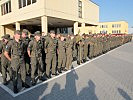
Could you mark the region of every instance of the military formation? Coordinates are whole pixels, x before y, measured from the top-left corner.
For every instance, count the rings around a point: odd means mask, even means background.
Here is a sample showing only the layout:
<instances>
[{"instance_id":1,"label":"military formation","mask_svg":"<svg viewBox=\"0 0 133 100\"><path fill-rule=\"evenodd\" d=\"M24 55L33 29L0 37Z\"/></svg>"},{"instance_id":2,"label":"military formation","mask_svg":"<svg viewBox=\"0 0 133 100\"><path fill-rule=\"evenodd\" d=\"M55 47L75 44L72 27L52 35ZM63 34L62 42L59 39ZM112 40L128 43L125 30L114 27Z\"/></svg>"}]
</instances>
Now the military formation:
<instances>
[{"instance_id":1,"label":"military formation","mask_svg":"<svg viewBox=\"0 0 133 100\"><path fill-rule=\"evenodd\" d=\"M37 31L29 36L28 31L29 30L23 29L21 33L18 29L14 34L13 39L11 39L9 34L5 34L0 42L0 53L1 61L0 72L2 73L3 83L5 85L9 85L7 84L11 81L13 84L13 89L14 93L18 93L18 79L20 78L22 83L22 87L27 88L31 87L30 86L26 81L26 77L30 77L31 79L31 83L34 87L35 84L36 86L37 80L44 81L52 77L52 76L56 76L63 72L68 70L71 69L72 63L73 61L77 61L78 66L79 65L89 60L87 58L92 59L105 53L115 48L131 41L132 39L132 35L122 34L79 34L75 35L71 34L56 34L55 31L51 30L50 33L46 34L43 32ZM7 73L10 77L10 80L7 80Z\"/></svg>"}]
</instances>

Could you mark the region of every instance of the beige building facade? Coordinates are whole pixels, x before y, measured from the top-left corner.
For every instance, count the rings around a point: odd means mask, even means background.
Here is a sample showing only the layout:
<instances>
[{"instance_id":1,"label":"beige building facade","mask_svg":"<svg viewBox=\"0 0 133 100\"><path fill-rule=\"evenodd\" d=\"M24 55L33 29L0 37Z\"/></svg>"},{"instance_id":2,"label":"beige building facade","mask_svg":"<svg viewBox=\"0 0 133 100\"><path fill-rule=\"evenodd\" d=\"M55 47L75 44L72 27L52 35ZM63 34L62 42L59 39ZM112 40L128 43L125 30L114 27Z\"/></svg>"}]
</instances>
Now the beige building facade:
<instances>
[{"instance_id":1,"label":"beige building facade","mask_svg":"<svg viewBox=\"0 0 133 100\"><path fill-rule=\"evenodd\" d=\"M83 28L87 26L97 26L99 22L99 6L91 1L89 0L1 0L0 3L1 7L0 8L0 37L4 35L5 34L9 34L13 35L13 31L16 30L20 30L24 28L28 29L31 33L33 33L38 30L42 31L43 32L49 32L49 30L53 29L58 33L72 33L77 34L79 30L78 26L79 27L83 27Z\"/></svg>"},{"instance_id":2,"label":"beige building facade","mask_svg":"<svg viewBox=\"0 0 133 100\"><path fill-rule=\"evenodd\" d=\"M123 33L124 34L128 34L128 23L125 21L117 21L115 22L105 22L99 23L98 28L98 33L102 33L113 34L118 34Z\"/></svg>"},{"instance_id":3,"label":"beige building facade","mask_svg":"<svg viewBox=\"0 0 133 100\"><path fill-rule=\"evenodd\" d=\"M128 23L125 21L118 21L114 22L101 22L97 25L99 26L86 26L85 28L81 27L78 28L82 31L83 29L84 33L88 34L88 33L92 34L90 33L95 34L99 33L104 34L122 34L120 33L124 34L128 34Z\"/></svg>"}]
</instances>

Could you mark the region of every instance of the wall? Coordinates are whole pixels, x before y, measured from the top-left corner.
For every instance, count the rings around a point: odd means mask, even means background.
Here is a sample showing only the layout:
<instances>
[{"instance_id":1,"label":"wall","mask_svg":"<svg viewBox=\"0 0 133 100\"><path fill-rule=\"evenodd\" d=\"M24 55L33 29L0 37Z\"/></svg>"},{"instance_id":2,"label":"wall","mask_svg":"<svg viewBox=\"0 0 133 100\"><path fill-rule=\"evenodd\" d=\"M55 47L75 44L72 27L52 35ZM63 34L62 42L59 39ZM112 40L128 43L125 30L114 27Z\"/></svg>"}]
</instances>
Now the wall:
<instances>
[{"instance_id":1,"label":"wall","mask_svg":"<svg viewBox=\"0 0 133 100\"><path fill-rule=\"evenodd\" d=\"M1 16L0 17L1 21L0 19L0 25L4 25L14 23L17 21L20 21L29 19L41 16L43 16L45 13L44 7L45 9L44 5L45 7L44 2L46 0L37 0L37 2L33 4L27 6L20 9L19 10L18 0L11 0L11 8L12 12L5 15ZM0 4L2 4L4 3L2 2L6 0L3 0L1 2L0 0ZM0 10L1 12L1 7L0 6ZM1 15L1 13L0 14Z\"/></svg>"},{"instance_id":2,"label":"wall","mask_svg":"<svg viewBox=\"0 0 133 100\"><path fill-rule=\"evenodd\" d=\"M82 0L83 2L83 8L84 12L83 10L84 14L83 12L83 17L85 20L85 21L94 23L98 23L99 21L99 6L95 4L89 0Z\"/></svg>"}]
</instances>

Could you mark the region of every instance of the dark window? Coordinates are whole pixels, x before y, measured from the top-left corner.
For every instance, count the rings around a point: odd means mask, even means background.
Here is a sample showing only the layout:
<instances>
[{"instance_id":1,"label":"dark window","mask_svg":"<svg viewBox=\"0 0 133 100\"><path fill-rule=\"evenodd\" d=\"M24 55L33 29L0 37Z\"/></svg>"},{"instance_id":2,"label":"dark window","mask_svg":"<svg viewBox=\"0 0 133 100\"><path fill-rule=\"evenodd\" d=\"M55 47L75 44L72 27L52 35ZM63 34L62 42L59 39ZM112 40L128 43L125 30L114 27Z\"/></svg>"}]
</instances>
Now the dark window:
<instances>
[{"instance_id":1,"label":"dark window","mask_svg":"<svg viewBox=\"0 0 133 100\"><path fill-rule=\"evenodd\" d=\"M9 12L11 12L11 1L9 1Z\"/></svg>"},{"instance_id":2,"label":"dark window","mask_svg":"<svg viewBox=\"0 0 133 100\"><path fill-rule=\"evenodd\" d=\"M22 8L22 0L19 0L19 8Z\"/></svg>"},{"instance_id":3,"label":"dark window","mask_svg":"<svg viewBox=\"0 0 133 100\"><path fill-rule=\"evenodd\" d=\"M11 1L9 1L1 5L1 15L4 15L11 12Z\"/></svg>"},{"instance_id":4,"label":"dark window","mask_svg":"<svg viewBox=\"0 0 133 100\"><path fill-rule=\"evenodd\" d=\"M31 4L31 0L27 0L27 5L30 5Z\"/></svg>"},{"instance_id":5,"label":"dark window","mask_svg":"<svg viewBox=\"0 0 133 100\"><path fill-rule=\"evenodd\" d=\"M78 8L79 6L78 10L79 14L79 18L82 18L82 1L79 0Z\"/></svg>"},{"instance_id":6,"label":"dark window","mask_svg":"<svg viewBox=\"0 0 133 100\"><path fill-rule=\"evenodd\" d=\"M26 0L23 0L23 7L27 6L26 5Z\"/></svg>"},{"instance_id":7,"label":"dark window","mask_svg":"<svg viewBox=\"0 0 133 100\"><path fill-rule=\"evenodd\" d=\"M8 11L8 3L5 4L6 8L5 11L6 9L6 13L10 13Z\"/></svg>"},{"instance_id":8,"label":"dark window","mask_svg":"<svg viewBox=\"0 0 133 100\"><path fill-rule=\"evenodd\" d=\"M114 24L112 26L114 29Z\"/></svg>"},{"instance_id":9,"label":"dark window","mask_svg":"<svg viewBox=\"0 0 133 100\"><path fill-rule=\"evenodd\" d=\"M19 0L19 8L20 8L30 5L34 3L36 3L37 0Z\"/></svg>"},{"instance_id":10,"label":"dark window","mask_svg":"<svg viewBox=\"0 0 133 100\"><path fill-rule=\"evenodd\" d=\"M37 0L32 0L32 3L35 3L36 1Z\"/></svg>"},{"instance_id":11,"label":"dark window","mask_svg":"<svg viewBox=\"0 0 133 100\"><path fill-rule=\"evenodd\" d=\"M3 9L3 5L1 5L1 12L2 16L4 13Z\"/></svg>"}]
</instances>

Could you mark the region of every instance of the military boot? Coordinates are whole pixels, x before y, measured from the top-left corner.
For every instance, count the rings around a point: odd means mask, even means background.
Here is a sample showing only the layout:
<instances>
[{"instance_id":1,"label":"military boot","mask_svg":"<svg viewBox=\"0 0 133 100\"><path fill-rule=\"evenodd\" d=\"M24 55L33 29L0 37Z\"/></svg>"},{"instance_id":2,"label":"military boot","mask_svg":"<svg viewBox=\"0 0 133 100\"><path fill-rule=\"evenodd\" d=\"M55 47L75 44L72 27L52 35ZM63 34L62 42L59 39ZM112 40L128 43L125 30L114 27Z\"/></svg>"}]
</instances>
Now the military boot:
<instances>
[{"instance_id":1,"label":"military boot","mask_svg":"<svg viewBox=\"0 0 133 100\"><path fill-rule=\"evenodd\" d=\"M8 85L8 83L6 79L4 79L3 82L4 85Z\"/></svg>"},{"instance_id":2,"label":"military boot","mask_svg":"<svg viewBox=\"0 0 133 100\"><path fill-rule=\"evenodd\" d=\"M62 71L66 71L68 70L64 67L62 67Z\"/></svg>"},{"instance_id":3,"label":"military boot","mask_svg":"<svg viewBox=\"0 0 133 100\"><path fill-rule=\"evenodd\" d=\"M80 61L77 61L77 64L80 65L81 64Z\"/></svg>"},{"instance_id":4,"label":"military boot","mask_svg":"<svg viewBox=\"0 0 133 100\"><path fill-rule=\"evenodd\" d=\"M22 82L22 87L29 88L30 86L24 82Z\"/></svg>"},{"instance_id":5,"label":"military boot","mask_svg":"<svg viewBox=\"0 0 133 100\"><path fill-rule=\"evenodd\" d=\"M39 80L44 81L46 80L41 76L39 76Z\"/></svg>"},{"instance_id":6,"label":"military boot","mask_svg":"<svg viewBox=\"0 0 133 100\"><path fill-rule=\"evenodd\" d=\"M61 68L58 68L58 72L61 73L62 73Z\"/></svg>"},{"instance_id":7,"label":"military boot","mask_svg":"<svg viewBox=\"0 0 133 100\"><path fill-rule=\"evenodd\" d=\"M13 86L13 89L14 93L18 93L18 91L17 86Z\"/></svg>"},{"instance_id":8,"label":"military boot","mask_svg":"<svg viewBox=\"0 0 133 100\"><path fill-rule=\"evenodd\" d=\"M32 79L32 84L33 86L36 85L35 79L33 77Z\"/></svg>"}]
</instances>

